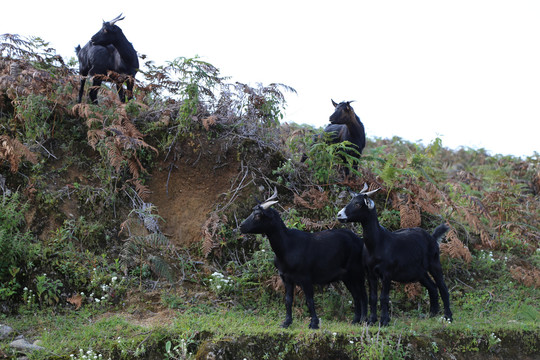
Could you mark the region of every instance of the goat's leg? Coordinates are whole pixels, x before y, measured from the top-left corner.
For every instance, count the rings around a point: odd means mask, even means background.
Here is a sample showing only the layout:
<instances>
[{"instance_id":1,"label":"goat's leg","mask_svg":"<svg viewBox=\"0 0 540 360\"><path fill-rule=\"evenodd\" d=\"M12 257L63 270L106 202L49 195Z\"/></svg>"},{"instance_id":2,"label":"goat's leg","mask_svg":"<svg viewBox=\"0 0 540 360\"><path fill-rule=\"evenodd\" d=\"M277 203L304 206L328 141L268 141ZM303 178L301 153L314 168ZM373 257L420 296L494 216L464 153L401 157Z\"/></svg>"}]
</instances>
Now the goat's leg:
<instances>
[{"instance_id":1,"label":"goat's leg","mask_svg":"<svg viewBox=\"0 0 540 360\"><path fill-rule=\"evenodd\" d=\"M98 91L101 85L102 81L100 75L96 75L98 76L94 76L92 86L89 92L89 96L91 100L92 103L97 105L98 103L97 94L98 96Z\"/></svg>"},{"instance_id":2,"label":"goat's leg","mask_svg":"<svg viewBox=\"0 0 540 360\"><path fill-rule=\"evenodd\" d=\"M377 304L378 298L377 300L378 286L378 280L374 274L368 274L369 296L370 315L368 320L368 324L375 324L377 321Z\"/></svg>"},{"instance_id":3,"label":"goat's leg","mask_svg":"<svg viewBox=\"0 0 540 360\"><path fill-rule=\"evenodd\" d=\"M286 316L285 320L282 324L281 327L286 328L290 326L292 322L292 306L294 298L294 292L295 284L292 282L282 279L284 283L286 292L285 298L286 312Z\"/></svg>"},{"instance_id":4,"label":"goat's leg","mask_svg":"<svg viewBox=\"0 0 540 360\"><path fill-rule=\"evenodd\" d=\"M124 103L125 103L126 100L125 95L124 89L123 87L123 83L119 82L116 83L117 91L118 95L121 102Z\"/></svg>"},{"instance_id":5,"label":"goat's leg","mask_svg":"<svg viewBox=\"0 0 540 360\"><path fill-rule=\"evenodd\" d=\"M391 278L382 278L382 286L380 299L381 307L381 316L380 323L382 326L386 326L390 323L389 308L389 294L391 286Z\"/></svg>"},{"instance_id":6,"label":"goat's leg","mask_svg":"<svg viewBox=\"0 0 540 360\"><path fill-rule=\"evenodd\" d=\"M314 302L314 294L313 285L310 283L304 283L303 285L302 283L302 288L305 295L307 307L308 307L310 313L311 319L309 326L310 329L318 329L319 327L319 320L316 314Z\"/></svg>"},{"instance_id":7,"label":"goat's leg","mask_svg":"<svg viewBox=\"0 0 540 360\"><path fill-rule=\"evenodd\" d=\"M81 103L84 91L85 81L86 83L86 78L87 77L83 76L80 81L80 87L78 97L78 103Z\"/></svg>"},{"instance_id":8,"label":"goat's leg","mask_svg":"<svg viewBox=\"0 0 540 360\"><path fill-rule=\"evenodd\" d=\"M444 309L444 313L446 320L451 321L453 320L452 315L453 315L450 309L449 291L444 281L442 271L440 264L439 264L432 267L430 271L431 275L432 275L439 290L440 295L443 302Z\"/></svg>"},{"instance_id":9,"label":"goat's leg","mask_svg":"<svg viewBox=\"0 0 540 360\"><path fill-rule=\"evenodd\" d=\"M133 90L135 82L135 78L133 76L129 76L126 82L127 92L127 97L128 101L132 99L133 97Z\"/></svg>"},{"instance_id":10,"label":"goat's leg","mask_svg":"<svg viewBox=\"0 0 540 360\"><path fill-rule=\"evenodd\" d=\"M431 279L428 274L425 274L420 280L420 282L423 286L427 288L429 294L430 300L430 316L435 316L437 315L439 311L439 307L437 287L435 283Z\"/></svg>"},{"instance_id":11,"label":"goat's leg","mask_svg":"<svg viewBox=\"0 0 540 360\"><path fill-rule=\"evenodd\" d=\"M347 288L353 297L355 314L352 322L353 324L365 321L367 316L367 297L364 285L356 282L359 280L352 280L348 279L343 281Z\"/></svg>"}]
</instances>

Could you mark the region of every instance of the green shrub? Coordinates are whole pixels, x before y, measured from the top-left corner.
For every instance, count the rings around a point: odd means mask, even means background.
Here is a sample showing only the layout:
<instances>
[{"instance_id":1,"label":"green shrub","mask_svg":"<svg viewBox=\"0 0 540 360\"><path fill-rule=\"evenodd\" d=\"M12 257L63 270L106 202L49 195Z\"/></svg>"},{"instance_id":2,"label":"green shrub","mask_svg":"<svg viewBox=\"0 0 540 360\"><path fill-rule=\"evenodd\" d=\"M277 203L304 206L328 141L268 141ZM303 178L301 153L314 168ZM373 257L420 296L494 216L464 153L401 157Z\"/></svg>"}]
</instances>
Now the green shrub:
<instances>
[{"instance_id":1,"label":"green shrub","mask_svg":"<svg viewBox=\"0 0 540 360\"><path fill-rule=\"evenodd\" d=\"M22 277L33 264L38 257L40 246L33 242L33 237L31 233L22 229L24 224L24 214L29 204L22 203L18 192L14 193L5 193L1 200L0 213L0 300L6 300L12 297L21 286Z\"/></svg>"}]
</instances>

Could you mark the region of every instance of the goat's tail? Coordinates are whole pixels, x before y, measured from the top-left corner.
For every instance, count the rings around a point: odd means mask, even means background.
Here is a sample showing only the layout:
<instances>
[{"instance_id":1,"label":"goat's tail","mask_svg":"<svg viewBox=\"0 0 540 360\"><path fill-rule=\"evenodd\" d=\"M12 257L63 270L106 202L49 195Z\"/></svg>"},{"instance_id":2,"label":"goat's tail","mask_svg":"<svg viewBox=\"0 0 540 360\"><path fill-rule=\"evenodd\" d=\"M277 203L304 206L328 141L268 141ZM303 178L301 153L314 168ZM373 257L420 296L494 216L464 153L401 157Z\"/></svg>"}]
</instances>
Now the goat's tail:
<instances>
[{"instance_id":1,"label":"goat's tail","mask_svg":"<svg viewBox=\"0 0 540 360\"><path fill-rule=\"evenodd\" d=\"M449 230L449 227L445 224L441 224L433 231L432 236L439 244L441 243L443 235Z\"/></svg>"}]
</instances>

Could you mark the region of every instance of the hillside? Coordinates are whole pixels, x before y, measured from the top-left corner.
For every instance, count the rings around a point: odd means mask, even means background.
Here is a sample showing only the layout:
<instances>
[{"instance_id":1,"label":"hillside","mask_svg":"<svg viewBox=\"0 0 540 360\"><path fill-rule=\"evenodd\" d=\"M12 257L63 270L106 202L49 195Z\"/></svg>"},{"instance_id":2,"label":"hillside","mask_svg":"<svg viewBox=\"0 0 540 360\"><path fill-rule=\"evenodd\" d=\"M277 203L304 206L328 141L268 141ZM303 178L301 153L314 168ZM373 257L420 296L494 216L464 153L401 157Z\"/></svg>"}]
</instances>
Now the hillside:
<instances>
[{"instance_id":1,"label":"hillside","mask_svg":"<svg viewBox=\"0 0 540 360\"><path fill-rule=\"evenodd\" d=\"M295 90L281 84L251 86L227 81L216 67L197 58L179 58L162 67L148 61L139 74L133 101L121 104L113 88L101 86L98 105L77 102L79 78L74 69L39 39L24 39L12 34L0 37L0 307L0 324L11 326L14 332L0 338L0 359L22 355L9 344L19 334L45 348L28 354L31 359L83 359L81 351L112 358L226 359L230 358L321 359L352 358L530 359L539 358L540 218L540 166L538 152L526 159L488 154L482 150L445 148L439 139L426 147L399 139L369 139L361 159L345 155L346 144L330 145L312 140L320 130L286 123L285 93ZM279 202L276 206L288 226L311 231L345 226L361 234L361 225L337 223L336 214L349 200L348 189L359 191L364 184L380 189L374 197L381 224L391 230L418 225L430 231L443 222L452 228L441 245L443 270L450 293L455 322L450 324L438 318L428 318L429 296L418 284L394 284L391 293L391 325L384 328L350 325L350 295L340 283L316 291L315 301L322 323L320 331L307 331L308 314L299 291L295 301L293 326L286 330L278 328L284 316L283 287L272 262L273 254L265 237L239 234L238 224L249 215L254 204L278 190Z\"/></svg>"}]
</instances>

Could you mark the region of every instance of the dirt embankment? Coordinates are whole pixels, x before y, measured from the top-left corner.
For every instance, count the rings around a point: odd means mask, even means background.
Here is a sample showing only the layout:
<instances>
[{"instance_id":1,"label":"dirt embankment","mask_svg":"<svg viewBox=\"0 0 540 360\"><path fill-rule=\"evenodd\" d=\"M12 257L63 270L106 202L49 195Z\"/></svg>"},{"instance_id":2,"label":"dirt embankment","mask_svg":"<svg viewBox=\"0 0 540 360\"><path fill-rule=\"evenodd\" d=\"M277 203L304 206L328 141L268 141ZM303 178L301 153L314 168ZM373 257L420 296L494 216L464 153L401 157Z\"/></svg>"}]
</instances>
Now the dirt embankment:
<instances>
[{"instance_id":1,"label":"dirt embankment","mask_svg":"<svg viewBox=\"0 0 540 360\"><path fill-rule=\"evenodd\" d=\"M216 142L201 138L199 146L194 147L188 141L177 148L176 158L174 162L170 159L160 159L160 165L155 167L149 186L152 192L148 201L156 205L163 220L161 228L176 246L189 246L201 240L201 229L208 217L210 212L214 210L221 197L230 190L231 184L239 171L239 165L230 150L223 156L214 155L221 150L220 145Z\"/></svg>"}]
</instances>

